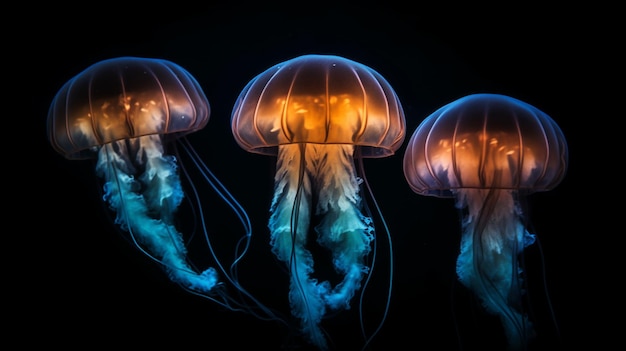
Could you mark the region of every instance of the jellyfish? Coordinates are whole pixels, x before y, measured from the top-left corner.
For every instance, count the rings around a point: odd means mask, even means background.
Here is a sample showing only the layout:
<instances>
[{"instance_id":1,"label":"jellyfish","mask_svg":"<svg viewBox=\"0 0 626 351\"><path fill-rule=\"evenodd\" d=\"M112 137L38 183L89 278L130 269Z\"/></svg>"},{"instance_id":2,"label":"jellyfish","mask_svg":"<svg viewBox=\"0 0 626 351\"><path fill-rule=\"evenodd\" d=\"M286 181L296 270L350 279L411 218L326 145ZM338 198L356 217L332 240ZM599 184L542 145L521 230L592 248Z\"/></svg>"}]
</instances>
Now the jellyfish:
<instances>
[{"instance_id":1,"label":"jellyfish","mask_svg":"<svg viewBox=\"0 0 626 351\"><path fill-rule=\"evenodd\" d=\"M115 214L115 223L125 232L130 233L131 242L142 252L161 264L171 281L192 292L235 308L228 299L222 299L226 294L216 268L212 267L200 271L191 262L183 233L177 228L176 215L186 193L194 194L200 220L204 220L196 188L184 189L181 177L188 174L180 161L180 156L184 154L192 161L204 178L237 215L244 229L241 247L245 247L251 235L249 219L245 211L200 158L186 138L187 134L198 131L206 126L210 115L210 105L200 85L190 73L180 66L167 60L135 57L120 57L97 62L65 83L56 95L50 107L47 122L49 141L55 150L69 160L95 159L95 172L102 181L103 199ZM211 252L224 276L241 292L246 292L236 279L235 265L245 254L246 249L237 252L231 270L227 271L218 260L210 243L206 226L201 225ZM178 144L186 153L178 152Z\"/></svg>"},{"instance_id":2,"label":"jellyfish","mask_svg":"<svg viewBox=\"0 0 626 351\"><path fill-rule=\"evenodd\" d=\"M232 131L239 146L252 153L277 156L273 198L270 207L269 227L272 253L289 268L290 284L289 298L292 315L301 320L301 330L310 343L324 350L328 345L320 325L327 312L350 308L351 300L367 274L371 274L367 261L376 229L371 216L367 213L361 189L365 175L355 164L355 159L384 157L393 155L403 142L405 134L404 112L395 91L379 73L364 65L339 56L310 54L297 57L273 66L255 77L246 85L236 101L231 118ZM334 270L341 277L335 285L315 274L316 261L311 249L314 244L330 253ZM309 227L313 227L317 238L310 238Z\"/></svg>"},{"instance_id":3,"label":"jellyfish","mask_svg":"<svg viewBox=\"0 0 626 351\"><path fill-rule=\"evenodd\" d=\"M523 308L523 269L518 260L524 249L535 242L536 236L527 230L522 203L524 197L534 192L551 190L559 184L566 174L568 158L568 148L562 131L550 116L529 104L509 96L485 93L465 96L440 108L422 121L409 140L403 161L404 174L411 189L419 195L454 198L456 207L463 213L461 244L456 264L457 276L460 282L477 296L487 312L499 316L511 350L523 350L534 337L534 328Z\"/></svg>"}]
</instances>

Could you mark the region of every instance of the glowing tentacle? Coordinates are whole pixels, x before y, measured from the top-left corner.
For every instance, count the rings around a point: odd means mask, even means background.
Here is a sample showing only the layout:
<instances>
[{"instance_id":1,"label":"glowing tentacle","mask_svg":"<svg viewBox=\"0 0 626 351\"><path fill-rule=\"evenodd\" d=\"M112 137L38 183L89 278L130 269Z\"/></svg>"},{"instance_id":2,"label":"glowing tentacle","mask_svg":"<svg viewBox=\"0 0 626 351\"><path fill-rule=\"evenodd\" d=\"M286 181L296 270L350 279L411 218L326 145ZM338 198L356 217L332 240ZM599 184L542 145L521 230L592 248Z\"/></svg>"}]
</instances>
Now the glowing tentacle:
<instances>
[{"instance_id":1,"label":"glowing tentacle","mask_svg":"<svg viewBox=\"0 0 626 351\"><path fill-rule=\"evenodd\" d=\"M136 164L145 165L145 169L139 178L140 182L146 185L142 193L148 207L159 219L168 224L173 224L173 215L182 201L184 195L180 181L175 157L170 155L163 155L163 151L160 135L150 135L136 138L138 152L136 156Z\"/></svg>"},{"instance_id":2,"label":"glowing tentacle","mask_svg":"<svg viewBox=\"0 0 626 351\"><path fill-rule=\"evenodd\" d=\"M487 311L500 317L511 350L523 350L534 334L533 328L527 317L522 311L521 291L519 274L521 273L517 258L524 248L534 242L535 237L526 231L520 219L517 207L511 191L495 189L467 189L459 191L457 207L468 206L468 213L464 220L460 254L457 261L457 273L460 281L479 297Z\"/></svg>"},{"instance_id":3,"label":"glowing tentacle","mask_svg":"<svg viewBox=\"0 0 626 351\"><path fill-rule=\"evenodd\" d=\"M311 144L307 155L314 155L315 159L311 163L315 168L314 172L319 196L317 204L316 214L322 217L320 224L315 227L318 234L318 243L331 251L333 256L333 263L337 272L343 275L343 280L324 296L327 305L334 309L344 308L349 309L351 300L355 293L360 287L363 276L368 272L368 267L363 263L369 252L374 230L369 217L365 217L360 211L360 202L359 189L360 181L357 177L353 159L354 145L317 145Z\"/></svg>"},{"instance_id":4,"label":"glowing tentacle","mask_svg":"<svg viewBox=\"0 0 626 351\"><path fill-rule=\"evenodd\" d=\"M217 273L212 267L198 274L187 264L187 252L182 236L172 223L173 214L182 200L183 195L177 171L176 160L173 156L164 156L161 144L157 136L148 136L129 141L120 141L103 146L99 151L96 172L104 181L104 199L116 213L116 222L125 230L130 232L138 247L147 254L163 264L171 280L195 291L207 293L217 284ZM128 147L137 152L137 166L146 168L137 180L134 176L136 169L130 157Z\"/></svg>"},{"instance_id":5,"label":"glowing tentacle","mask_svg":"<svg viewBox=\"0 0 626 351\"><path fill-rule=\"evenodd\" d=\"M302 321L302 330L311 343L322 349L326 349L327 345L322 330L318 327L325 312L325 306L322 295L323 286L317 284L317 280L309 276L313 271L313 258L310 252L305 248L310 221L311 211L311 182L305 171L305 144L292 144L279 147L274 192L269 223L273 252L279 259L287 264L290 270L290 289L289 298L293 315Z\"/></svg>"}]
</instances>

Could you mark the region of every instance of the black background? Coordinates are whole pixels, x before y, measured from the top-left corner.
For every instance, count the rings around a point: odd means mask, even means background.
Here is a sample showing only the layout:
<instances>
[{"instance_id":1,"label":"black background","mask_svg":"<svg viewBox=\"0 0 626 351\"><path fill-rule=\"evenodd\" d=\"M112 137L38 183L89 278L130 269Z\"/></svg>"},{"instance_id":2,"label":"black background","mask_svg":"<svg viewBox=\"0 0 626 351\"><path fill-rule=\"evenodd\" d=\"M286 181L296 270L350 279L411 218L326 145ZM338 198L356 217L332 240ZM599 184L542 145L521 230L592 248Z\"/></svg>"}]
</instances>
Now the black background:
<instances>
[{"instance_id":1,"label":"black background","mask_svg":"<svg viewBox=\"0 0 626 351\"><path fill-rule=\"evenodd\" d=\"M476 6L428 8L419 6L308 4L285 6L232 4L222 6L175 4L140 6L110 3L90 5L90 9L54 7L37 10L50 16L25 16L21 26L35 30L15 38L16 48L7 54L23 74L14 87L29 108L27 142L9 142L22 172L10 177L25 180L29 196L11 195L17 215L20 244L7 246L13 266L22 266L28 274L17 274L8 285L20 307L11 325L34 333L18 340L26 345L37 342L60 347L147 347L171 345L179 349L307 349L307 344L278 323L259 320L247 314L228 311L205 299L189 294L169 281L161 269L133 247L112 224L90 161L68 161L54 151L46 139L46 118L51 101L63 83L93 63L117 56L161 57L180 64L197 78L211 103L211 119L205 129L189 136L189 140L219 179L247 210L255 230L250 252L241 266L242 283L266 304L288 315L288 278L270 252L267 224L272 193L275 158L247 153L238 147L230 131L230 114L238 94L249 80L274 64L308 53L341 55L374 68L391 83L403 104L407 121L407 138L398 153L390 158L365 160L366 175L390 230L394 252L393 292L386 322L371 346L373 350L409 349L505 349L500 322L484 314L475 300L455 280L454 266L460 238L459 215L452 200L420 196L412 192L404 179L401 163L405 144L422 119L444 104L473 93L488 92L513 96L545 111L560 125L569 143L570 161L567 176L555 190L528 196L528 220L540 243L527 249L526 260L531 300L539 337L532 349L566 349L583 343L601 345L611 337L603 316L616 313L599 305L612 302L611 292L617 290L609 250L619 244L620 229L608 229L611 217L603 202L620 185L611 183L620 172L610 166L609 130L619 127L618 118L598 110L611 99L599 93L610 88L604 81L618 80L607 67L619 40L613 39L612 22L583 8L564 11L521 3L506 9ZM358 350L363 344L358 327L358 298L350 309L322 322L336 350ZM382 230L378 229L380 263L365 300L364 319L370 331L380 319L386 296L388 254ZM241 234L241 228L220 199L207 198L206 214L209 231L230 237ZM232 257L231 246L215 248L226 259ZM18 132L26 130L19 119L6 116L20 125ZM604 153L593 157L595 146ZM213 265L199 258L199 266ZM203 250L199 240L192 250Z\"/></svg>"}]
</instances>

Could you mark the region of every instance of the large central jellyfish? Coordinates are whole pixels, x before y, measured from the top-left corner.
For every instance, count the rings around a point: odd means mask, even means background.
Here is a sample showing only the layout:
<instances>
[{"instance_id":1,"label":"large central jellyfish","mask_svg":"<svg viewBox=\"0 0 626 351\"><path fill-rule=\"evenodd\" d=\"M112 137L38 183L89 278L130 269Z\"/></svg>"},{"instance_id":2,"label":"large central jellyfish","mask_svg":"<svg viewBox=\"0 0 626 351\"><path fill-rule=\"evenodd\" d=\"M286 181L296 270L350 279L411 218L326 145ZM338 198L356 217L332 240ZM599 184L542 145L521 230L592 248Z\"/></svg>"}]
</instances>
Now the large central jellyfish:
<instances>
[{"instance_id":1,"label":"large central jellyfish","mask_svg":"<svg viewBox=\"0 0 626 351\"><path fill-rule=\"evenodd\" d=\"M556 123L545 113L526 103L508 96L493 94L474 94L456 100L435 111L420 124L409 141L404 158L404 173L412 191L422 195L456 198L456 207L464 212L460 253L457 259L456 271L460 282L477 295L487 311L500 317L511 350L524 350L535 333L524 311L522 301L522 269L517 261L524 248L534 243L536 236L527 231L523 217L521 202L523 196L534 192L551 190L560 183L566 173L568 150L564 135Z\"/></svg>"},{"instance_id":2,"label":"large central jellyfish","mask_svg":"<svg viewBox=\"0 0 626 351\"><path fill-rule=\"evenodd\" d=\"M245 230L242 240L249 240L250 233L247 215L232 196L214 176L194 151L185 136L203 128L209 120L210 105L199 84L191 74L177 64L166 60L131 57L122 57L101 61L89 67L64 84L53 100L48 115L48 135L53 148L69 160L96 159L95 171L103 182L104 199L116 215L115 221L130 237L139 250L161 264L172 281L193 292L208 298L225 297L217 270L212 267L200 272L191 264L183 234L177 228L176 213L186 193L195 194L193 205L197 209L200 220L204 220L196 187L185 193L181 180L183 174L177 145L181 145L205 179L238 216ZM244 291L236 280L233 270L229 273L222 267L210 244L206 227L201 225L211 252L224 274L240 291ZM228 306L229 300L215 300Z\"/></svg>"},{"instance_id":3,"label":"large central jellyfish","mask_svg":"<svg viewBox=\"0 0 626 351\"><path fill-rule=\"evenodd\" d=\"M277 156L274 192L269 223L273 253L288 266L291 280L289 298L293 315L301 320L301 329L311 343L321 349L327 349L327 343L319 324L328 310L349 309L351 300L368 271L366 261L374 235L374 227L371 217L364 214L360 189L363 179L357 173L354 158L391 156L402 144L405 134L405 121L402 107L393 89L380 74L366 66L341 57L329 55L304 55L273 66L251 80L239 95L233 110L231 121L235 139L242 148L253 153ZM310 249L314 243L309 236L309 226L316 219L317 244L331 253L335 270L343 278L333 287L329 280L319 281L314 275L315 258Z\"/></svg>"}]
</instances>

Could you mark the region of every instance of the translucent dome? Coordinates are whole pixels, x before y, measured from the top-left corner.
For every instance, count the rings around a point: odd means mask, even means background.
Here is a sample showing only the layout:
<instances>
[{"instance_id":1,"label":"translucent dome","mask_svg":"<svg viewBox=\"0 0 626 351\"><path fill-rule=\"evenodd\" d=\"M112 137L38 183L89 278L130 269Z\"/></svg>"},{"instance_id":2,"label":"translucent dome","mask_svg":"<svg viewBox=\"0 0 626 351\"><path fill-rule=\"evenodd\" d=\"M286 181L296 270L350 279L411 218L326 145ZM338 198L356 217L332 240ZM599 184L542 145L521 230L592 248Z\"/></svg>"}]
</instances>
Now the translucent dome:
<instances>
[{"instance_id":1,"label":"translucent dome","mask_svg":"<svg viewBox=\"0 0 626 351\"><path fill-rule=\"evenodd\" d=\"M257 76L246 85L236 101L231 120L233 134L238 144L245 150L261 154L276 155L278 145L298 143L349 144L360 146L360 157L384 157L392 154L403 144L405 133L405 122L403 109L392 87L379 73L364 65L339 56L325 55L304 55L273 66Z\"/></svg>"},{"instance_id":2,"label":"translucent dome","mask_svg":"<svg viewBox=\"0 0 626 351\"><path fill-rule=\"evenodd\" d=\"M210 105L196 79L179 65L166 60L131 57L120 57L99 62L87 68L65 84L58 92L50 108L48 118L48 130L50 141L55 150L70 159L77 159L95 157L94 149L113 141L153 134L186 134L203 128L207 124L210 113Z\"/></svg>"},{"instance_id":3,"label":"translucent dome","mask_svg":"<svg viewBox=\"0 0 626 351\"><path fill-rule=\"evenodd\" d=\"M426 118L413 133L404 156L404 174L412 190L418 194L445 197L453 197L453 189L471 188L484 189L488 188L521 190L528 193L550 190L560 183L566 172L568 155L566 140L560 128L551 117L533 106L511 97L497 94L475 94L461 98L442 107Z\"/></svg>"}]
</instances>

